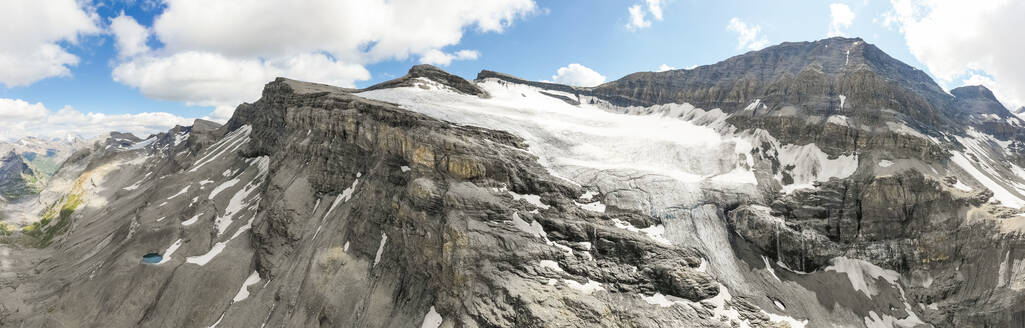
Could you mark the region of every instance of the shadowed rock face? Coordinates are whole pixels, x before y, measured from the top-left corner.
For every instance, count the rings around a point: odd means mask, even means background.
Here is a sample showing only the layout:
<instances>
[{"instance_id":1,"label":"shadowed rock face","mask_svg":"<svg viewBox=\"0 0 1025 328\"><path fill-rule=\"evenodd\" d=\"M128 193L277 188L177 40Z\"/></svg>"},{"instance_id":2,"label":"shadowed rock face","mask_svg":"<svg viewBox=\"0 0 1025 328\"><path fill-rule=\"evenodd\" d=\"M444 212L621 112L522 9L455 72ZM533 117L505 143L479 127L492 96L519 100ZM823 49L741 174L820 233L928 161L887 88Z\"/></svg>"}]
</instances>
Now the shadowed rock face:
<instances>
[{"instance_id":1,"label":"shadowed rock face","mask_svg":"<svg viewBox=\"0 0 1025 328\"><path fill-rule=\"evenodd\" d=\"M0 159L0 197L10 200L14 200L37 192L39 188L35 172L29 166L20 155L12 150Z\"/></svg>"},{"instance_id":2,"label":"shadowed rock face","mask_svg":"<svg viewBox=\"0 0 1025 328\"><path fill-rule=\"evenodd\" d=\"M814 327L1013 326L1025 311L1024 221L1013 202L1025 198L1023 170L1014 164L1021 125L982 87L959 88L946 95L924 73L899 62L859 39L834 38L815 42L787 43L690 70L636 74L590 89L524 80L485 70L472 83L428 65L414 66L407 75L360 91L281 78L267 84L259 101L241 105L224 126L204 121L145 138L118 133L70 157L40 197L39 213L57 209L61 214L37 232L0 236L0 327L110 326L115 327L410 327L441 317L442 327ZM680 141L649 130L650 142L623 145L597 142L630 138L612 125L623 120L693 132ZM623 168L596 156L587 161L569 161L608 149L671 158L655 169L639 155ZM604 122L587 118L615 114Z\"/></svg>"}]
</instances>

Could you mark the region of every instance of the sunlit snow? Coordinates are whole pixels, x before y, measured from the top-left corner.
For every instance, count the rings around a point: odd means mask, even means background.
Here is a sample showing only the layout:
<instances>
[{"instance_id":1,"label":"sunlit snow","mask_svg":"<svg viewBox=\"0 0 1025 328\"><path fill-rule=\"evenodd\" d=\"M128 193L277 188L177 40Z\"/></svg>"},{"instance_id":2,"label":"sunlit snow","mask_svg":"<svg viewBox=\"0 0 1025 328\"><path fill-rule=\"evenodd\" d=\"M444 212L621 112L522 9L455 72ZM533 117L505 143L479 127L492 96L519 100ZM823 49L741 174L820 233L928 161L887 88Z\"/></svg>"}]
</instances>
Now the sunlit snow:
<instances>
[{"instance_id":1,"label":"sunlit snow","mask_svg":"<svg viewBox=\"0 0 1025 328\"><path fill-rule=\"evenodd\" d=\"M253 271L247 278L238 292L233 299L233 303L239 302L248 298L250 294L249 287L257 283L261 280L259 275L257 271Z\"/></svg>"},{"instance_id":2,"label":"sunlit snow","mask_svg":"<svg viewBox=\"0 0 1025 328\"><path fill-rule=\"evenodd\" d=\"M182 244L183 240L182 239L178 239L171 245L168 248L162 255L162 256L161 260L157 263L155 264L162 264L167 262L173 257L171 257Z\"/></svg>"},{"instance_id":3,"label":"sunlit snow","mask_svg":"<svg viewBox=\"0 0 1025 328\"><path fill-rule=\"evenodd\" d=\"M379 247L376 253L373 265L375 267L380 261L383 254L388 237L387 236L384 232L382 232Z\"/></svg>"},{"instance_id":4,"label":"sunlit snow","mask_svg":"<svg viewBox=\"0 0 1025 328\"><path fill-rule=\"evenodd\" d=\"M436 328L440 327L443 322L443 317L436 311L434 306L431 306L429 312L425 316L421 326L421 328Z\"/></svg>"}]
</instances>

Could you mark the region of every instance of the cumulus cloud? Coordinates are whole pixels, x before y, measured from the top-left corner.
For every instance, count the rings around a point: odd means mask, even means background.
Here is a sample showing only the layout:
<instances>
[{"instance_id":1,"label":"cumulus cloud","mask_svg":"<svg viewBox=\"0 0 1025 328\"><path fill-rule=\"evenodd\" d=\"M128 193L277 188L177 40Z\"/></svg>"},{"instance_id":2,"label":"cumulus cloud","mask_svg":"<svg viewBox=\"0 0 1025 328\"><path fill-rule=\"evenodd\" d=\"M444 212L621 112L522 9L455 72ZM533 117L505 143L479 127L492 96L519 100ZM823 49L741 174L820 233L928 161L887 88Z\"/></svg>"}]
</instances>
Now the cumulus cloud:
<instances>
[{"instance_id":1,"label":"cumulus cloud","mask_svg":"<svg viewBox=\"0 0 1025 328\"><path fill-rule=\"evenodd\" d=\"M831 21L827 34L829 37L842 36L845 34L841 31L852 24L855 17L855 14L848 5L839 3L833 3L829 5Z\"/></svg>"},{"instance_id":2,"label":"cumulus cloud","mask_svg":"<svg viewBox=\"0 0 1025 328\"><path fill-rule=\"evenodd\" d=\"M625 27L631 31L650 27L652 23L647 17L649 14L656 20L660 21L663 19L662 0L645 0L645 6L638 4L628 7L629 20Z\"/></svg>"},{"instance_id":3,"label":"cumulus cloud","mask_svg":"<svg viewBox=\"0 0 1025 328\"><path fill-rule=\"evenodd\" d=\"M55 111L47 109L42 103L31 103L18 99L0 98L0 125L5 126L0 131L0 139L10 139L31 136L52 138L70 135L79 135L87 138L107 133L113 131L130 132L139 136L145 136L153 133L166 131L177 125L190 125L192 121L172 114L159 112L149 113L111 115L99 113L82 113L71 107L67 106Z\"/></svg>"},{"instance_id":4,"label":"cumulus cloud","mask_svg":"<svg viewBox=\"0 0 1025 328\"><path fill-rule=\"evenodd\" d=\"M420 58L420 62L424 64L428 64L446 66L450 64L454 60L476 60L479 56L479 52L472 50L461 50L454 53L446 53L440 50L435 49L427 52Z\"/></svg>"},{"instance_id":5,"label":"cumulus cloud","mask_svg":"<svg viewBox=\"0 0 1025 328\"><path fill-rule=\"evenodd\" d=\"M567 66L558 69L556 75L552 75L552 82L575 86L590 87L599 85L605 81L606 77L587 67L576 63L572 63Z\"/></svg>"},{"instance_id":6,"label":"cumulus cloud","mask_svg":"<svg viewBox=\"0 0 1025 328\"><path fill-rule=\"evenodd\" d=\"M136 87L147 97L161 100L182 101L188 105L209 106L233 106L245 101L254 101L259 98L264 84L279 76L349 87L353 86L354 80L364 80L370 77L369 72L361 65L343 63L320 53L302 54L272 60L231 58L217 53L198 51L187 51L165 56L142 56L114 67L112 74L115 81Z\"/></svg>"},{"instance_id":7,"label":"cumulus cloud","mask_svg":"<svg viewBox=\"0 0 1025 328\"><path fill-rule=\"evenodd\" d=\"M628 12L630 17L626 27L632 30L641 29L645 28L650 27L651 23L650 21L646 19L645 14L641 6L642 5L634 5L628 8Z\"/></svg>"},{"instance_id":8,"label":"cumulus cloud","mask_svg":"<svg viewBox=\"0 0 1025 328\"><path fill-rule=\"evenodd\" d=\"M79 58L66 50L61 44L75 44L80 36L99 33L98 16L74 0L54 0L41 4L34 0L0 0L0 20L5 32L0 33L0 83L8 87L29 85L44 78L70 75L69 67L77 65Z\"/></svg>"},{"instance_id":9,"label":"cumulus cloud","mask_svg":"<svg viewBox=\"0 0 1025 328\"><path fill-rule=\"evenodd\" d=\"M769 43L765 36L761 34L761 28L756 25L749 25L738 18L734 17L730 21L726 28L730 31L737 33L738 37L738 49L758 50L764 47Z\"/></svg>"},{"instance_id":10,"label":"cumulus cloud","mask_svg":"<svg viewBox=\"0 0 1025 328\"><path fill-rule=\"evenodd\" d=\"M658 72L662 72L672 70L678 69L675 67L673 67L666 64L661 64L656 71Z\"/></svg>"},{"instance_id":11,"label":"cumulus cloud","mask_svg":"<svg viewBox=\"0 0 1025 328\"><path fill-rule=\"evenodd\" d=\"M646 0L647 7L649 11L655 19L661 21L663 18L663 14L661 6L661 0Z\"/></svg>"},{"instance_id":12,"label":"cumulus cloud","mask_svg":"<svg viewBox=\"0 0 1025 328\"><path fill-rule=\"evenodd\" d=\"M1019 42L1022 25L1020 14L1025 12L1025 2L1019 1L984 0L967 2L950 0L917 1L907 0L891 0L893 10L886 15L885 23L897 26L904 37L912 55L945 85L951 85L960 79L967 83L982 82L997 93L1003 103L1011 108L1025 104L1025 60L1020 59L1025 52L1025 42Z\"/></svg>"},{"instance_id":13,"label":"cumulus cloud","mask_svg":"<svg viewBox=\"0 0 1025 328\"><path fill-rule=\"evenodd\" d=\"M140 54L149 52L149 48L147 45L147 40L150 35L149 29L139 24L134 18L127 16L122 12L119 16L111 19L110 24L110 31L114 34L117 48L120 57L129 57Z\"/></svg>"},{"instance_id":14,"label":"cumulus cloud","mask_svg":"<svg viewBox=\"0 0 1025 328\"><path fill-rule=\"evenodd\" d=\"M164 11L156 17L152 28L152 37L164 46L158 49L148 49L118 63L112 73L116 81L137 88L146 96L162 100L182 101L190 105L216 106L213 117L222 117L239 103L257 100L263 84L279 76L350 87L356 82L371 78L364 65L390 59L404 60L412 56L427 64L447 65L454 60L472 60L480 55L471 49L448 53L439 50L459 43L465 31L474 29L482 33L500 33L517 20L535 12L537 7L533 0L504 0L488 1L466 0L341 0L276 1L272 0L166 0Z\"/></svg>"}]
</instances>

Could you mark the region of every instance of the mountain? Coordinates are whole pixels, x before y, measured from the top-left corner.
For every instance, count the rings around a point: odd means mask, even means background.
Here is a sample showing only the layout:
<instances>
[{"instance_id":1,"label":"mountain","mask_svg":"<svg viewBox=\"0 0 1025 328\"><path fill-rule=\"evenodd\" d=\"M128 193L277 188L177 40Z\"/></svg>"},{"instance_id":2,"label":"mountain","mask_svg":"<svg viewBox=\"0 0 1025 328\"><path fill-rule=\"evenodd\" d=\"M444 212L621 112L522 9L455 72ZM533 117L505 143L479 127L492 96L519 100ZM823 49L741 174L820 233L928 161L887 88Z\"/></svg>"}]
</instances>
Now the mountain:
<instances>
[{"instance_id":1,"label":"mountain","mask_svg":"<svg viewBox=\"0 0 1025 328\"><path fill-rule=\"evenodd\" d=\"M89 141L73 135L69 135L64 138L48 139L33 137L24 137L11 142L0 142L0 152L6 154L12 151L20 155L23 159L32 169L37 179L44 182L59 169L60 164L75 151L88 145Z\"/></svg>"},{"instance_id":2,"label":"mountain","mask_svg":"<svg viewBox=\"0 0 1025 328\"><path fill-rule=\"evenodd\" d=\"M12 150L0 158L0 197L7 200L13 200L37 192L42 187L35 173L23 159L19 154Z\"/></svg>"},{"instance_id":3,"label":"mountain","mask_svg":"<svg viewBox=\"0 0 1025 328\"><path fill-rule=\"evenodd\" d=\"M116 133L68 157L29 210L41 220L0 239L6 274L0 276L0 327L96 326L131 327L260 327L265 326L470 327L1010 327L1025 318L1025 210L1025 172L1021 158L1021 123L983 87L964 87L945 92L924 74L859 39L834 38L812 42L785 43L689 70L635 73L590 89L530 81L486 70L471 82L427 64L413 67L406 76L358 91L280 78L265 85L260 101L239 106L226 125L203 121L144 138Z\"/></svg>"}]
</instances>

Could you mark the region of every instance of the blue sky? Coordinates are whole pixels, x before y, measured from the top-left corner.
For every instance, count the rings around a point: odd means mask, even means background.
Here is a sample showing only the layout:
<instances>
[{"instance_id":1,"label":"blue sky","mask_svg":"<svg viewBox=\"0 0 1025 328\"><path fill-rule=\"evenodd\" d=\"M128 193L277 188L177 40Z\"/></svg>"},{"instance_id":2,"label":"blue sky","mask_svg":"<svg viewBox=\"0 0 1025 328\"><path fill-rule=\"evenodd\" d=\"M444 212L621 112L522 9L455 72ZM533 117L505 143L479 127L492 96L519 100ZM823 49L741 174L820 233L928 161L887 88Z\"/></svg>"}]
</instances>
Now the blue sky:
<instances>
[{"instance_id":1,"label":"blue sky","mask_svg":"<svg viewBox=\"0 0 1025 328\"><path fill-rule=\"evenodd\" d=\"M1003 56L983 63L957 63L957 58L974 58L955 46L943 46L942 34L952 32L928 25L953 13L971 15L971 10L906 0L808 1L715 1L680 0L586 1L500 0L465 11L466 1L398 1L386 3L379 0L327 2L322 7L289 8L273 13L290 19L247 28L272 14L251 2L224 1L211 8L199 0L113 0L85 3L68 0L49 0L47 10L32 9L38 4L27 0L12 0L0 7L10 15L54 15L57 22L72 22L76 10L89 20L61 32L17 39L7 43L55 44L78 60L54 62L66 69L62 74L42 73L27 80L3 80L5 71L19 68L0 65L0 119L17 120L21 114L42 121L39 109L54 117L64 107L94 122L118 116L119 122L79 130L73 124L25 123L0 135L9 138L19 134L98 133L107 128L144 132L199 117L224 120L238 102L253 101L270 75L295 73L297 78L350 86L364 87L403 75L410 66L429 61L453 73L472 79L483 68L531 79L583 84L614 80L632 72L657 70L662 64L677 68L710 64L750 50L787 41L819 40L832 34L863 38L900 60L930 72L945 88L955 87L967 82L982 83L994 89L1006 104L1021 104L1017 81L992 73L1018 69L1019 65L998 63ZM407 20L418 11L434 11L427 19L400 26L368 27L364 34L360 26L340 25L329 17L307 17L310 12L338 10L339 20L345 17ZM553 77L559 69L574 63L591 79L583 82L573 76ZM977 24L984 33L993 14L984 11L958 24ZM31 54L3 48L5 40L0 36L0 55L23 56L25 61L37 61ZM31 19L6 27L19 30L38 28ZM133 35L143 35L136 51L126 51ZM727 27L742 23L750 42L740 44L741 29ZM643 26L632 25L631 7L642 16ZM989 44L978 35L966 35L962 41ZM431 51L451 58L441 61L426 59ZM224 20L238 12L238 24L209 21ZM983 49L992 52L1017 50L1017 43L1006 49ZM141 113L160 113L165 116L136 117ZM314 64L295 66L298 57ZM289 33L302 36L293 45ZM267 8L291 5L269 2ZM320 69L316 63L325 63L332 68ZM1011 4L1011 14L1023 6ZM988 6L1000 9L999 0ZM360 16L345 16L366 9ZM115 27L115 19L128 23ZM461 60L459 50L468 54Z\"/></svg>"}]
</instances>

